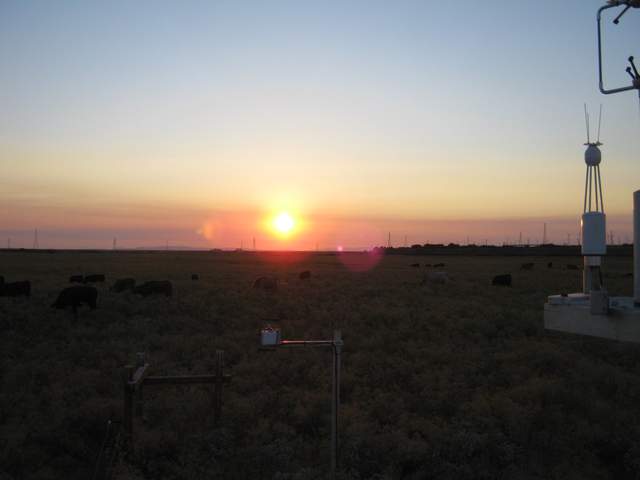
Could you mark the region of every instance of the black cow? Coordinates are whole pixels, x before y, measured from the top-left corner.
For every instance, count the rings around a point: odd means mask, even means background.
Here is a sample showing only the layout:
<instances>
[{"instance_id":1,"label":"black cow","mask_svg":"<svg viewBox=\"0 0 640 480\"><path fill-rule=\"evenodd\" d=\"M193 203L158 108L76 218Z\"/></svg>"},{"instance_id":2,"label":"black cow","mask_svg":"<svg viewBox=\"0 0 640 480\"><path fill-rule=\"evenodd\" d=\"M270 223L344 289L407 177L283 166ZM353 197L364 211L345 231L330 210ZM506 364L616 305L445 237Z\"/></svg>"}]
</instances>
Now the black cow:
<instances>
[{"instance_id":1,"label":"black cow","mask_svg":"<svg viewBox=\"0 0 640 480\"><path fill-rule=\"evenodd\" d=\"M192 274L191 276L191 280L194 281L200 280L199 279L199 275L197 274Z\"/></svg>"},{"instance_id":2,"label":"black cow","mask_svg":"<svg viewBox=\"0 0 640 480\"><path fill-rule=\"evenodd\" d=\"M534 263L532 262L528 262L530 263L524 263L521 265L521 269L524 270L532 270L534 267Z\"/></svg>"},{"instance_id":3,"label":"black cow","mask_svg":"<svg viewBox=\"0 0 640 480\"><path fill-rule=\"evenodd\" d=\"M134 289L135 285L135 279L131 278L125 278L121 279L118 279L109 290L116 293L120 293L124 291Z\"/></svg>"},{"instance_id":4,"label":"black cow","mask_svg":"<svg viewBox=\"0 0 640 480\"><path fill-rule=\"evenodd\" d=\"M74 314L77 314L77 308L82 304L88 305L92 310L96 308L98 292L96 288L91 286L74 286L63 289L60 293L56 301L51 306L52 308L63 309L72 306Z\"/></svg>"},{"instance_id":5,"label":"black cow","mask_svg":"<svg viewBox=\"0 0 640 480\"><path fill-rule=\"evenodd\" d=\"M566 266L567 270L579 270L578 266L573 264L567 264Z\"/></svg>"},{"instance_id":6,"label":"black cow","mask_svg":"<svg viewBox=\"0 0 640 480\"><path fill-rule=\"evenodd\" d=\"M93 274L89 275L84 276L84 283L101 283L105 282L106 279L104 274Z\"/></svg>"},{"instance_id":7,"label":"black cow","mask_svg":"<svg viewBox=\"0 0 640 480\"><path fill-rule=\"evenodd\" d=\"M420 267L420 264L418 263L414 263L410 265L411 267L418 268Z\"/></svg>"},{"instance_id":8,"label":"black cow","mask_svg":"<svg viewBox=\"0 0 640 480\"><path fill-rule=\"evenodd\" d=\"M512 278L511 274L502 274L504 275L500 275L494 276L494 277L492 281L492 285L497 286L511 286L512 284Z\"/></svg>"},{"instance_id":9,"label":"black cow","mask_svg":"<svg viewBox=\"0 0 640 480\"><path fill-rule=\"evenodd\" d=\"M273 291L277 290L278 284L277 279L268 277L261 277L256 279L253 285L253 288L264 289L264 290Z\"/></svg>"},{"instance_id":10,"label":"black cow","mask_svg":"<svg viewBox=\"0 0 640 480\"><path fill-rule=\"evenodd\" d=\"M84 276L82 275L71 275L69 278L69 283L84 283Z\"/></svg>"},{"instance_id":11,"label":"black cow","mask_svg":"<svg viewBox=\"0 0 640 480\"><path fill-rule=\"evenodd\" d=\"M548 268L550 269L553 268L553 264L552 262L548 262L547 267Z\"/></svg>"},{"instance_id":12,"label":"black cow","mask_svg":"<svg viewBox=\"0 0 640 480\"><path fill-rule=\"evenodd\" d=\"M21 281L5 283L4 280L0 285L0 296L11 297L16 297L23 296L30 297L31 291L31 281Z\"/></svg>"},{"instance_id":13,"label":"black cow","mask_svg":"<svg viewBox=\"0 0 640 480\"><path fill-rule=\"evenodd\" d=\"M171 297L173 290L171 281L163 280L165 281L149 281L137 286L133 288L133 293L141 295L144 297L155 294L162 294L167 297Z\"/></svg>"},{"instance_id":14,"label":"black cow","mask_svg":"<svg viewBox=\"0 0 640 480\"><path fill-rule=\"evenodd\" d=\"M302 271L299 275L299 279L301 280L310 279L311 277L311 272L308 270L304 271Z\"/></svg>"},{"instance_id":15,"label":"black cow","mask_svg":"<svg viewBox=\"0 0 640 480\"><path fill-rule=\"evenodd\" d=\"M443 263L438 263L433 265L434 268L441 268L445 267L445 264Z\"/></svg>"}]
</instances>

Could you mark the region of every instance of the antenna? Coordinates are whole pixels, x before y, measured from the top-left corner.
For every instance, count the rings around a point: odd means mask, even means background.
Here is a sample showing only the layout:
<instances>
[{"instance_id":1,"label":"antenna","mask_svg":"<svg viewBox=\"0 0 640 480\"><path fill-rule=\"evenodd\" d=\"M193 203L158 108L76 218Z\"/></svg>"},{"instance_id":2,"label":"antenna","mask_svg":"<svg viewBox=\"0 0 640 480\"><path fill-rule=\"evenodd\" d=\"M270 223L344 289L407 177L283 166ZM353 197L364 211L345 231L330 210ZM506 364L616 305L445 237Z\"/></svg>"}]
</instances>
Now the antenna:
<instances>
[{"instance_id":1,"label":"antenna","mask_svg":"<svg viewBox=\"0 0 640 480\"><path fill-rule=\"evenodd\" d=\"M587 108L586 103L584 103L584 109L585 119L587 138L587 144L591 143L590 140L590 131L589 120L589 116Z\"/></svg>"},{"instance_id":2,"label":"antenna","mask_svg":"<svg viewBox=\"0 0 640 480\"><path fill-rule=\"evenodd\" d=\"M601 123L602 115L602 104L600 104L599 112L598 127L597 139L596 143L598 144L600 143L599 138L600 140Z\"/></svg>"}]
</instances>

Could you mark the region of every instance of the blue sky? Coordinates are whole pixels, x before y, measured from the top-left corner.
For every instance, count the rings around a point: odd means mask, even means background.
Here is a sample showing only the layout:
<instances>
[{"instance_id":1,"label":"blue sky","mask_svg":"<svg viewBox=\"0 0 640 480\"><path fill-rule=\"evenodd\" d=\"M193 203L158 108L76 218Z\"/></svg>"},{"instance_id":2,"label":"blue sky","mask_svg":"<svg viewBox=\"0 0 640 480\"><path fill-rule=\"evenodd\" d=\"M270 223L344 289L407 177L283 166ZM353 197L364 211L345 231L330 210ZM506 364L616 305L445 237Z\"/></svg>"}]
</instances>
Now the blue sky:
<instances>
[{"instance_id":1,"label":"blue sky","mask_svg":"<svg viewBox=\"0 0 640 480\"><path fill-rule=\"evenodd\" d=\"M465 225L475 238L504 239L495 222L512 222L517 234L529 218L534 233L543 219L558 223L558 240L566 238L566 224L579 216L582 199L584 125L581 106L587 101L594 115L601 102L604 106L602 170L607 211L616 229L628 229L632 190L637 189L640 170L640 106L635 92L606 97L597 92L595 13L601 2L579 0L558 2L276 2L1 2L0 7L0 195L0 237L39 228L52 231L52 245L99 246L123 231L137 231L134 242L159 244L169 235L180 243L231 246L254 234L263 217L282 209L295 211L310 227L287 246L302 248L316 243L381 244L389 228L407 232L415 239L457 240ZM606 75L611 84L626 84L626 56L640 53L640 11L629 11L618 27L606 22ZM203 225L217 225L209 239L202 236ZM370 226L362 236L349 225L364 223Z\"/></svg>"}]
</instances>

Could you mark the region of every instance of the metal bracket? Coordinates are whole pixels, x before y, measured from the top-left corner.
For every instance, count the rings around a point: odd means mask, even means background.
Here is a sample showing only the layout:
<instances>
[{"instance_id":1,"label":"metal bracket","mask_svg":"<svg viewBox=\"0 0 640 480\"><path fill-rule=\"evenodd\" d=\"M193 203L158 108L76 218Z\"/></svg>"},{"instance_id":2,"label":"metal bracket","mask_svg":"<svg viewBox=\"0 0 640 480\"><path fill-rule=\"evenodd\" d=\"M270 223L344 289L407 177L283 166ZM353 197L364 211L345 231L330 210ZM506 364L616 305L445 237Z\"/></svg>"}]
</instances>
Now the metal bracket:
<instances>
[{"instance_id":1,"label":"metal bracket","mask_svg":"<svg viewBox=\"0 0 640 480\"><path fill-rule=\"evenodd\" d=\"M634 63L633 56L629 57L630 66L626 70L632 78L632 85L624 87L609 89L605 88L604 84L602 66L602 40L601 17L604 10L620 6L624 6L623 10L612 22L617 25L621 17L631 8L640 8L640 0L609 0L608 3L600 8L597 13L598 52L599 78L599 89L604 94L611 94L636 89L640 91L640 77Z\"/></svg>"}]
</instances>

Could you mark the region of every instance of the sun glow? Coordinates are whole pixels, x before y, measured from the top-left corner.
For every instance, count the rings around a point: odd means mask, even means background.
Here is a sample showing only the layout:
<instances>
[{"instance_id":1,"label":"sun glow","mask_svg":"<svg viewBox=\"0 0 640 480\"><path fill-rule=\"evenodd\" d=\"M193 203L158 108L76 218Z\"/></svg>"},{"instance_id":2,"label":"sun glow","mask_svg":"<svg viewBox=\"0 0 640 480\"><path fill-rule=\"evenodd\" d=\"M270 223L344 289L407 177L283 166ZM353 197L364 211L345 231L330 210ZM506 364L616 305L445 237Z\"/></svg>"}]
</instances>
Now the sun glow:
<instances>
[{"instance_id":1,"label":"sun glow","mask_svg":"<svg viewBox=\"0 0 640 480\"><path fill-rule=\"evenodd\" d=\"M293 217L287 212L282 212L275 216L272 222L272 226L276 232L282 235L287 235L292 232L295 227L295 221Z\"/></svg>"}]
</instances>

